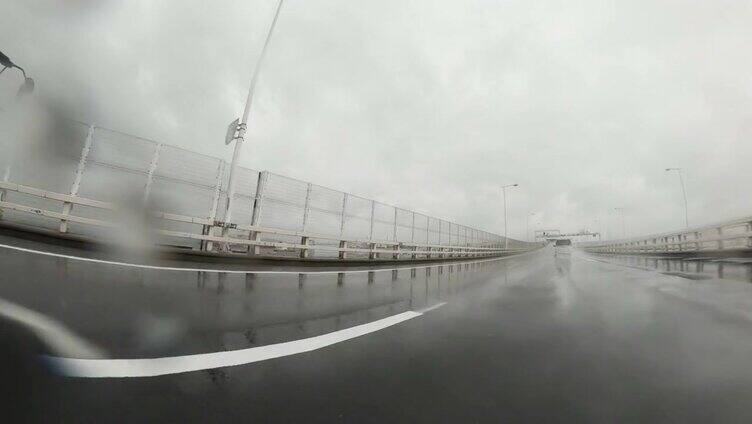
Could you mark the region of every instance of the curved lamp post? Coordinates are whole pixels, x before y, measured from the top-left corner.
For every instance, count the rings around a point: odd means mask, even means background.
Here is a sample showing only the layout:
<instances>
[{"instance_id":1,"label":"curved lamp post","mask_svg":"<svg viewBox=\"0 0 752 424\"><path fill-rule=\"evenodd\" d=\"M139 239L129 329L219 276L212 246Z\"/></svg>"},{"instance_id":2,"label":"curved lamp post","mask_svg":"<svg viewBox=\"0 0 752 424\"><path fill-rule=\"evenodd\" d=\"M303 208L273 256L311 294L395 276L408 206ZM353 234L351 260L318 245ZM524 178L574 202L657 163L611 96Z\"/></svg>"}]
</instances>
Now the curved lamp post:
<instances>
[{"instance_id":1,"label":"curved lamp post","mask_svg":"<svg viewBox=\"0 0 752 424\"><path fill-rule=\"evenodd\" d=\"M675 171L678 173L682 191L684 200L685 218L685 224L686 228L689 228L688 219L688 205L686 192L682 174L682 168L666 168L665 170L666 172Z\"/></svg>"},{"instance_id":2,"label":"curved lamp post","mask_svg":"<svg viewBox=\"0 0 752 424\"><path fill-rule=\"evenodd\" d=\"M259 70L267 50L271 36L276 24L281 8L283 4L283 0L279 0L273 19L268 32L260 55L253 72L242 118L231 123L226 139L226 145L235 139L235 145L230 169L224 222L229 223L232 219L232 209L236 187L236 168L247 127L248 122L255 90L255 86L258 78Z\"/></svg>"}]
</instances>

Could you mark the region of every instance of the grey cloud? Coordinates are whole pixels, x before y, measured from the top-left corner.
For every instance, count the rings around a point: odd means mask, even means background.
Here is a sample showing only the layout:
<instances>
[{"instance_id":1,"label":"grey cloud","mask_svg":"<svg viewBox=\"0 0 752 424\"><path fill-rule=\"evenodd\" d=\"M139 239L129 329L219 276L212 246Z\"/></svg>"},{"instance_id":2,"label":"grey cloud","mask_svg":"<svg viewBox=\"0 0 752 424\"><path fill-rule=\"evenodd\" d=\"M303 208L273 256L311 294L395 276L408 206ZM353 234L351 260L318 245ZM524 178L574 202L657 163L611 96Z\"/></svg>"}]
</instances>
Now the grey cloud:
<instances>
[{"instance_id":1,"label":"grey cloud","mask_svg":"<svg viewBox=\"0 0 752 424\"><path fill-rule=\"evenodd\" d=\"M682 206L677 177L662 170L669 166L685 167L692 224L750 214L752 202L745 185L750 181L752 66L752 5L743 1L688 2L684 1L405 1L287 0L262 73L243 160L246 166L278 172L498 232L502 230L500 184L517 181L522 186L509 192L510 235L523 238L527 211L537 211L531 226L572 230L594 227L615 236L620 233L613 207L624 207L630 235L681 227ZM232 152L221 143L226 124L241 113L248 81L275 1L69 2L10 0L0 4L0 14L16 18L0 28L1 49L33 71L40 94L64 104L73 117L227 158ZM0 89L4 100L18 83L2 77Z\"/></svg>"}]
</instances>

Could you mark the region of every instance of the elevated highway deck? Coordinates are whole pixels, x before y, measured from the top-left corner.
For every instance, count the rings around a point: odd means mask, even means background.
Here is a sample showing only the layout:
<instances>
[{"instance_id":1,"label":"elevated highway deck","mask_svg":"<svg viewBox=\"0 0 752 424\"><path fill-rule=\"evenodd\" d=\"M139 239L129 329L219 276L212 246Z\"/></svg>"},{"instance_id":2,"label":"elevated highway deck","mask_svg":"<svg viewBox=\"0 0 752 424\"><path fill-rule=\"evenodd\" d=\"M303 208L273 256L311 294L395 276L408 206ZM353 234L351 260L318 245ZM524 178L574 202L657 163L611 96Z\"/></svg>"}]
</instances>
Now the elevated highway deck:
<instances>
[{"instance_id":1,"label":"elevated highway deck","mask_svg":"<svg viewBox=\"0 0 752 424\"><path fill-rule=\"evenodd\" d=\"M25 251L0 247L0 297L3 301L3 374L8 387L3 395L20 418L59 421L235 421L266 420L321 422L447 421L708 422L748 421L752 415L752 372L747 365L752 351L752 288L742 275L693 279L580 253L554 256L553 248L506 258L371 272L297 273L233 273L132 267L34 252L39 246L25 245ZM78 366L66 367L62 360L79 359Z\"/></svg>"}]
</instances>

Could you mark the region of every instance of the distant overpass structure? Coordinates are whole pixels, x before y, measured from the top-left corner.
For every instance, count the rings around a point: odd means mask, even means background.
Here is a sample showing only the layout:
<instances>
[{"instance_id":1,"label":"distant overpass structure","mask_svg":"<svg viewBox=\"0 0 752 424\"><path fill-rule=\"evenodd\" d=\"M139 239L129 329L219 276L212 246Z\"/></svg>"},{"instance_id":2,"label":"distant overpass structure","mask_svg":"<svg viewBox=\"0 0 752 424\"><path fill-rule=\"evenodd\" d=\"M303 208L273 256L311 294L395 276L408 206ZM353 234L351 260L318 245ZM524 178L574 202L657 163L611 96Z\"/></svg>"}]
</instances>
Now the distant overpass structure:
<instances>
[{"instance_id":1,"label":"distant overpass structure","mask_svg":"<svg viewBox=\"0 0 752 424\"><path fill-rule=\"evenodd\" d=\"M557 229L544 229L535 231L535 242L548 242L565 239L569 239L575 241L589 241L595 239L600 240L601 236L599 232L592 232L588 230L582 230L578 232L568 233L563 233Z\"/></svg>"}]
</instances>

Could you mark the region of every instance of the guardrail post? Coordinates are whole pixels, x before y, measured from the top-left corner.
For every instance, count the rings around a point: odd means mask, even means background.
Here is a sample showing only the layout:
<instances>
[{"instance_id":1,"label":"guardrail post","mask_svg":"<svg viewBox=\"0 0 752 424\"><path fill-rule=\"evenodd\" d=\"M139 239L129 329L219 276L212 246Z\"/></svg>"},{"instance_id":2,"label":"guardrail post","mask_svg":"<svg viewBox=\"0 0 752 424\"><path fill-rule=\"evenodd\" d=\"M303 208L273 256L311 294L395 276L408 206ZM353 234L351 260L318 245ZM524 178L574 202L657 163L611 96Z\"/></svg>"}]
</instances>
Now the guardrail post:
<instances>
[{"instance_id":1,"label":"guardrail post","mask_svg":"<svg viewBox=\"0 0 752 424\"><path fill-rule=\"evenodd\" d=\"M216 220L221 192L221 185L223 180L225 165L224 161L220 159L218 166L216 179L211 208L208 217L212 223ZM202 231L202 235L212 235L214 229L214 225L205 225ZM203 250L209 251L213 250L213 241L207 241L203 243Z\"/></svg>"},{"instance_id":2,"label":"guardrail post","mask_svg":"<svg viewBox=\"0 0 752 424\"><path fill-rule=\"evenodd\" d=\"M302 248L300 252L300 258L307 258L311 255L309 254L310 250L309 248ZM301 244L305 246L309 246L310 244L309 239L310 241L309 237L303 236L301 239Z\"/></svg>"},{"instance_id":3,"label":"guardrail post","mask_svg":"<svg viewBox=\"0 0 752 424\"><path fill-rule=\"evenodd\" d=\"M8 182L10 178L10 165L8 165L5 170L3 178L3 182ZM0 202L4 201L6 194L6 190L2 189L0 189ZM0 206L0 219L2 219L3 214L3 210Z\"/></svg>"},{"instance_id":4,"label":"guardrail post","mask_svg":"<svg viewBox=\"0 0 752 424\"><path fill-rule=\"evenodd\" d=\"M77 196L82 179L86 164L93 140L95 128L93 123L88 130L84 145L75 174L74 181L71 187L70 194L72 196ZM63 233L67 233L69 228L68 225L68 221L64 218L71 214L73 204L69 202L64 202L62 214L63 214L59 228L59 232Z\"/></svg>"},{"instance_id":5,"label":"guardrail post","mask_svg":"<svg viewBox=\"0 0 752 424\"><path fill-rule=\"evenodd\" d=\"M346 259L347 257L347 252L345 251L340 250L338 255L339 259ZM343 240L341 240L339 244L339 248L344 249L348 248L347 247L347 242Z\"/></svg>"},{"instance_id":6,"label":"guardrail post","mask_svg":"<svg viewBox=\"0 0 752 424\"><path fill-rule=\"evenodd\" d=\"M263 198L269 175L268 171L261 171L259 175L257 183L256 195L254 200L251 224L252 227L257 227L259 224L263 206ZM252 231L250 235L253 241L260 241L262 237L261 232L256 231ZM260 254L261 247L255 244L249 251L256 255Z\"/></svg>"}]
</instances>

